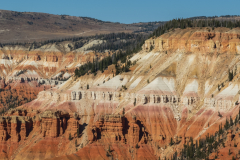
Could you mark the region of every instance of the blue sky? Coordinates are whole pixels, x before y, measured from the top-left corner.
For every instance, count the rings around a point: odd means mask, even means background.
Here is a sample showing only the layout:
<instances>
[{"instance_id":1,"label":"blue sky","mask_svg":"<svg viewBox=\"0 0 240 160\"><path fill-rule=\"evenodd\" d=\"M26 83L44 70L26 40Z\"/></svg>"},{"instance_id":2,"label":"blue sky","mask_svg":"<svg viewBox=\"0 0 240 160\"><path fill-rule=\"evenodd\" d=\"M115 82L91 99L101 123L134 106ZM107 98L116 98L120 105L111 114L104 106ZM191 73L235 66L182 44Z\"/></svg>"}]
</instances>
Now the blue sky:
<instances>
[{"instance_id":1,"label":"blue sky","mask_svg":"<svg viewBox=\"0 0 240 160\"><path fill-rule=\"evenodd\" d=\"M240 1L238 0L163 0L98 0L0 0L0 9L18 11L42 12L46 13L57 14L65 14L75 16L83 16L90 17L106 21L126 23L142 22L157 21L165 21L170 20L174 18L184 18L196 16L208 16L235 15L240 15L240 9L239 11Z\"/></svg>"}]
</instances>

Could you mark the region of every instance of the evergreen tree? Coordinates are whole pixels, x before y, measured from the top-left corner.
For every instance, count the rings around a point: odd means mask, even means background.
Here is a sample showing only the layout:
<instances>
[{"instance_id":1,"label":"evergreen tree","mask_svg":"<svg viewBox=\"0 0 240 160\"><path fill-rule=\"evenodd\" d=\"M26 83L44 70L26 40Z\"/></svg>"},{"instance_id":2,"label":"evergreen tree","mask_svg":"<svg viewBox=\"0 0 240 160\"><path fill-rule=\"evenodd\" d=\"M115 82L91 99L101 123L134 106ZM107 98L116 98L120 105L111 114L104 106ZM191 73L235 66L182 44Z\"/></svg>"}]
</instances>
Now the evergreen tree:
<instances>
[{"instance_id":1,"label":"evergreen tree","mask_svg":"<svg viewBox=\"0 0 240 160\"><path fill-rule=\"evenodd\" d=\"M226 122L224 126L224 127L226 131L229 127L229 123L227 118L226 117Z\"/></svg>"},{"instance_id":2,"label":"evergreen tree","mask_svg":"<svg viewBox=\"0 0 240 160\"><path fill-rule=\"evenodd\" d=\"M229 72L228 77L229 81L232 81L233 77L233 71L232 73L229 69L228 74Z\"/></svg>"},{"instance_id":3,"label":"evergreen tree","mask_svg":"<svg viewBox=\"0 0 240 160\"><path fill-rule=\"evenodd\" d=\"M77 144L77 140L75 140L75 147L79 146Z\"/></svg>"},{"instance_id":4,"label":"evergreen tree","mask_svg":"<svg viewBox=\"0 0 240 160\"><path fill-rule=\"evenodd\" d=\"M113 53L112 60L113 64L116 64L117 63L116 54L117 53Z\"/></svg>"},{"instance_id":5,"label":"evergreen tree","mask_svg":"<svg viewBox=\"0 0 240 160\"><path fill-rule=\"evenodd\" d=\"M232 125L234 124L231 116L230 117L230 126L234 126Z\"/></svg>"},{"instance_id":6,"label":"evergreen tree","mask_svg":"<svg viewBox=\"0 0 240 160\"><path fill-rule=\"evenodd\" d=\"M79 128L77 130L77 137L79 137L80 133Z\"/></svg>"},{"instance_id":7,"label":"evergreen tree","mask_svg":"<svg viewBox=\"0 0 240 160\"><path fill-rule=\"evenodd\" d=\"M92 66L91 73L95 73L95 63L93 58L93 61Z\"/></svg>"},{"instance_id":8,"label":"evergreen tree","mask_svg":"<svg viewBox=\"0 0 240 160\"><path fill-rule=\"evenodd\" d=\"M125 115L125 108L123 108L122 114Z\"/></svg>"},{"instance_id":9,"label":"evergreen tree","mask_svg":"<svg viewBox=\"0 0 240 160\"><path fill-rule=\"evenodd\" d=\"M71 142L72 138L71 133L69 133L69 139Z\"/></svg>"},{"instance_id":10,"label":"evergreen tree","mask_svg":"<svg viewBox=\"0 0 240 160\"><path fill-rule=\"evenodd\" d=\"M135 147L137 150L139 147L139 145L137 143Z\"/></svg>"},{"instance_id":11,"label":"evergreen tree","mask_svg":"<svg viewBox=\"0 0 240 160\"><path fill-rule=\"evenodd\" d=\"M78 77L79 77L79 71L77 67L75 70L75 76Z\"/></svg>"},{"instance_id":12,"label":"evergreen tree","mask_svg":"<svg viewBox=\"0 0 240 160\"><path fill-rule=\"evenodd\" d=\"M115 75L118 75L119 73L118 63L117 65L116 63L115 68L116 71Z\"/></svg>"},{"instance_id":13,"label":"evergreen tree","mask_svg":"<svg viewBox=\"0 0 240 160\"><path fill-rule=\"evenodd\" d=\"M136 106L136 97L134 100L134 104L133 102L134 106Z\"/></svg>"},{"instance_id":14,"label":"evergreen tree","mask_svg":"<svg viewBox=\"0 0 240 160\"><path fill-rule=\"evenodd\" d=\"M170 145L171 147L174 143L172 138L171 136Z\"/></svg>"},{"instance_id":15,"label":"evergreen tree","mask_svg":"<svg viewBox=\"0 0 240 160\"><path fill-rule=\"evenodd\" d=\"M99 64L99 70L103 71L103 60L101 60Z\"/></svg>"}]
</instances>

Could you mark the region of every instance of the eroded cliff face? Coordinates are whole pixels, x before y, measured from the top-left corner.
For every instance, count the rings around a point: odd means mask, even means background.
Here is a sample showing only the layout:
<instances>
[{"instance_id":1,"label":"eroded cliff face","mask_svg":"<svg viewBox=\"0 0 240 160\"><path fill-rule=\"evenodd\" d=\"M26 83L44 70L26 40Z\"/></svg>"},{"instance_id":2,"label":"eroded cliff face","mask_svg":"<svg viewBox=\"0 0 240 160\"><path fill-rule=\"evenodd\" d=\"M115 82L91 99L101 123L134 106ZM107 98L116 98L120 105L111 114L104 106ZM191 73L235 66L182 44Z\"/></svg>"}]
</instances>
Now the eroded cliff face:
<instances>
[{"instance_id":1,"label":"eroded cliff face","mask_svg":"<svg viewBox=\"0 0 240 160\"><path fill-rule=\"evenodd\" d=\"M79 127L78 121L79 119L78 115L70 115L66 113L59 111L49 111L41 112L37 110L10 109L5 115L1 117L1 124L0 128L1 138L2 158L11 159L33 159L37 157L42 158L46 158L53 157L59 155L64 155L63 151L64 152L69 152L65 149L65 145L70 145L69 140L69 134L72 138L77 137L77 130Z\"/></svg>"},{"instance_id":2,"label":"eroded cliff face","mask_svg":"<svg viewBox=\"0 0 240 160\"><path fill-rule=\"evenodd\" d=\"M29 48L21 46L6 46L0 49L0 57L1 71L0 76L6 80L24 79L30 78L41 79L41 78L46 79L55 79L62 78L60 79L69 78L73 74L76 68L88 62L92 62L94 58L99 60L107 56L113 54L109 52L103 53L96 53L93 51L80 51L76 50L70 51L68 47L60 46L55 43L52 44L48 44L40 48L34 49Z\"/></svg>"},{"instance_id":3,"label":"eroded cliff face","mask_svg":"<svg viewBox=\"0 0 240 160\"><path fill-rule=\"evenodd\" d=\"M219 129L219 125L225 123L227 118L237 116L239 108L239 56L238 49L240 45L240 29L215 28L213 31L203 27L203 29L177 29L154 39L147 40L143 46L143 50L129 58L137 63L128 72L113 76L111 65L104 73L98 72L96 76L89 74L76 79L72 77L68 81L39 93L36 99L17 108L23 113L16 116L25 117L31 127L18 127L20 123L11 123L16 111L6 113L2 118L3 122L0 137L2 147L10 146L15 147L17 151L6 148L1 153L6 159L55 159L59 158L64 159L106 159L110 157L121 159L146 159L169 158L176 150L179 154L185 144L192 138L196 140L208 134L213 134ZM46 61L43 63L59 63L61 56L57 57L47 57L50 62ZM76 55L67 53L69 59L76 59ZM17 130L12 133L12 126L24 129ZM35 60L42 61L42 57L35 56ZM171 138L176 143L170 147ZM233 78L229 78L229 73L233 73ZM24 118L16 118L18 122ZM62 69L57 67L56 72ZM81 62L77 59L76 64Z\"/></svg>"},{"instance_id":4,"label":"eroded cliff face","mask_svg":"<svg viewBox=\"0 0 240 160\"><path fill-rule=\"evenodd\" d=\"M105 53L96 53L93 51L82 51L80 47L80 49L70 51L68 42L63 42L60 44L55 43L51 44L48 44L36 49L32 46L26 47L18 45L12 46L5 46L2 48L0 48L0 83L1 90L0 97L0 112L5 111L9 108L13 108L24 104L37 98L38 92L46 90L58 86L62 84L74 74L75 69L86 63L97 59L100 60L103 58L112 54L113 53L109 51Z\"/></svg>"}]
</instances>

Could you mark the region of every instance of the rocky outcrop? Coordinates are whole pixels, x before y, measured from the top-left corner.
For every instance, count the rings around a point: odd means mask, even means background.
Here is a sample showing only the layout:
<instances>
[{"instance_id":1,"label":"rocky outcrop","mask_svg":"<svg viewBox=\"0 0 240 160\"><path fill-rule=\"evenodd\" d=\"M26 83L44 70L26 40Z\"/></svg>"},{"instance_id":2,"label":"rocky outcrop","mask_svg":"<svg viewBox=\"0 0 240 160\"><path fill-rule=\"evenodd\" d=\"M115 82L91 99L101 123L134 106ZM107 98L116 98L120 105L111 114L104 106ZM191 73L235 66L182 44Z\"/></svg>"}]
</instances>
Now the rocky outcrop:
<instances>
[{"instance_id":1,"label":"rocky outcrop","mask_svg":"<svg viewBox=\"0 0 240 160\"><path fill-rule=\"evenodd\" d=\"M93 130L92 128L93 135L90 141L95 141L93 140L102 139L100 140L107 143L112 142L110 143L120 142L125 143L124 129L126 128L125 123L125 118L121 115L104 115L106 116L101 116L99 120L97 121L95 125L92 126Z\"/></svg>"},{"instance_id":2,"label":"rocky outcrop","mask_svg":"<svg viewBox=\"0 0 240 160\"><path fill-rule=\"evenodd\" d=\"M1 117L0 121L1 123L1 129L0 127L1 133L1 138L0 138L2 142L7 141L9 138L11 142L18 142L21 140L23 140L24 141L31 131L33 127L33 122L31 118L19 116L12 116L10 117Z\"/></svg>"},{"instance_id":3,"label":"rocky outcrop","mask_svg":"<svg viewBox=\"0 0 240 160\"><path fill-rule=\"evenodd\" d=\"M197 29L177 29L171 32L169 32L155 39L151 39L147 40L146 41L142 48L145 50L149 50L152 45L156 51L161 51L159 52L166 51L181 50L185 50L185 52L189 52L208 53L218 51L216 52L222 53L226 52L231 53L239 53L239 35L238 29L235 29L231 31L228 31L230 30L225 28L223 29L217 28L217 30L211 31L207 31L207 29L200 30L196 28Z\"/></svg>"},{"instance_id":4,"label":"rocky outcrop","mask_svg":"<svg viewBox=\"0 0 240 160\"><path fill-rule=\"evenodd\" d=\"M0 152L4 152L6 154L5 157L12 157L19 158L23 156L18 155L18 152L27 149L24 147L28 147L26 144L32 143L33 140L38 141L38 144L41 144L42 142L51 138L55 139L58 145L60 143L57 137L65 137L64 141L68 141L69 135L72 135L72 138L77 137L77 130L79 129L79 125L78 121L79 121L78 115L70 115L66 113L58 111L47 111L40 113L40 111L29 110L19 109L13 109L8 111L5 115L0 117L0 141L2 146L8 144L12 147L19 148L15 152L8 149ZM28 148L25 156L31 152L31 148ZM23 159L32 159L26 157ZM37 139L33 138L36 136ZM52 156L54 155L49 155Z\"/></svg>"}]
</instances>

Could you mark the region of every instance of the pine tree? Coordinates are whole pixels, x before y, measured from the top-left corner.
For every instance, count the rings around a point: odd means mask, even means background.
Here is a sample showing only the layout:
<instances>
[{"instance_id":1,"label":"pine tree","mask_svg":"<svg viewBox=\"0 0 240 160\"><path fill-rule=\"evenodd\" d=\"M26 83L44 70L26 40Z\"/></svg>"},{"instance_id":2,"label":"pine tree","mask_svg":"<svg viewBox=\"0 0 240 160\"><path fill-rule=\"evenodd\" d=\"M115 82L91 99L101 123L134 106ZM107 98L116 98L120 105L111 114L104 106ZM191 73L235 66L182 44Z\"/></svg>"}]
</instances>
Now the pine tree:
<instances>
[{"instance_id":1,"label":"pine tree","mask_svg":"<svg viewBox=\"0 0 240 160\"><path fill-rule=\"evenodd\" d=\"M80 133L79 128L77 130L77 137L79 137Z\"/></svg>"},{"instance_id":2,"label":"pine tree","mask_svg":"<svg viewBox=\"0 0 240 160\"><path fill-rule=\"evenodd\" d=\"M100 61L99 66L99 70L103 71L103 61Z\"/></svg>"},{"instance_id":3,"label":"pine tree","mask_svg":"<svg viewBox=\"0 0 240 160\"><path fill-rule=\"evenodd\" d=\"M134 104L133 102L134 106L136 106L136 97L134 100Z\"/></svg>"},{"instance_id":4,"label":"pine tree","mask_svg":"<svg viewBox=\"0 0 240 160\"><path fill-rule=\"evenodd\" d=\"M79 77L79 71L77 67L75 70L75 76L78 77Z\"/></svg>"},{"instance_id":5,"label":"pine tree","mask_svg":"<svg viewBox=\"0 0 240 160\"><path fill-rule=\"evenodd\" d=\"M103 69L104 71L106 67L105 60L104 58L102 61L103 65L102 63Z\"/></svg>"},{"instance_id":6,"label":"pine tree","mask_svg":"<svg viewBox=\"0 0 240 160\"><path fill-rule=\"evenodd\" d=\"M224 126L224 127L226 131L229 127L229 123L227 118L226 117L226 122Z\"/></svg>"},{"instance_id":7,"label":"pine tree","mask_svg":"<svg viewBox=\"0 0 240 160\"><path fill-rule=\"evenodd\" d=\"M139 147L139 145L137 143L135 147L137 150Z\"/></svg>"},{"instance_id":8,"label":"pine tree","mask_svg":"<svg viewBox=\"0 0 240 160\"><path fill-rule=\"evenodd\" d=\"M69 140L71 141L72 140L71 133L69 133Z\"/></svg>"},{"instance_id":9,"label":"pine tree","mask_svg":"<svg viewBox=\"0 0 240 160\"><path fill-rule=\"evenodd\" d=\"M77 144L77 140L75 140L75 147L79 146Z\"/></svg>"},{"instance_id":10,"label":"pine tree","mask_svg":"<svg viewBox=\"0 0 240 160\"><path fill-rule=\"evenodd\" d=\"M123 108L122 114L125 115L125 108Z\"/></svg>"},{"instance_id":11,"label":"pine tree","mask_svg":"<svg viewBox=\"0 0 240 160\"><path fill-rule=\"evenodd\" d=\"M230 126L234 126L232 125L234 124L231 116L230 117Z\"/></svg>"},{"instance_id":12,"label":"pine tree","mask_svg":"<svg viewBox=\"0 0 240 160\"><path fill-rule=\"evenodd\" d=\"M228 77L229 81L232 81L233 77L233 72L230 72L230 70L228 71L229 73Z\"/></svg>"},{"instance_id":13,"label":"pine tree","mask_svg":"<svg viewBox=\"0 0 240 160\"><path fill-rule=\"evenodd\" d=\"M113 53L112 58L113 64L116 64L117 62L116 57L116 53Z\"/></svg>"},{"instance_id":14,"label":"pine tree","mask_svg":"<svg viewBox=\"0 0 240 160\"><path fill-rule=\"evenodd\" d=\"M93 58L93 61L92 66L91 73L95 73L95 63Z\"/></svg>"},{"instance_id":15,"label":"pine tree","mask_svg":"<svg viewBox=\"0 0 240 160\"><path fill-rule=\"evenodd\" d=\"M174 143L172 138L171 136L170 145L171 147Z\"/></svg>"},{"instance_id":16,"label":"pine tree","mask_svg":"<svg viewBox=\"0 0 240 160\"><path fill-rule=\"evenodd\" d=\"M119 73L118 63L117 65L116 63L115 68L116 71L115 75L118 75Z\"/></svg>"}]
</instances>

